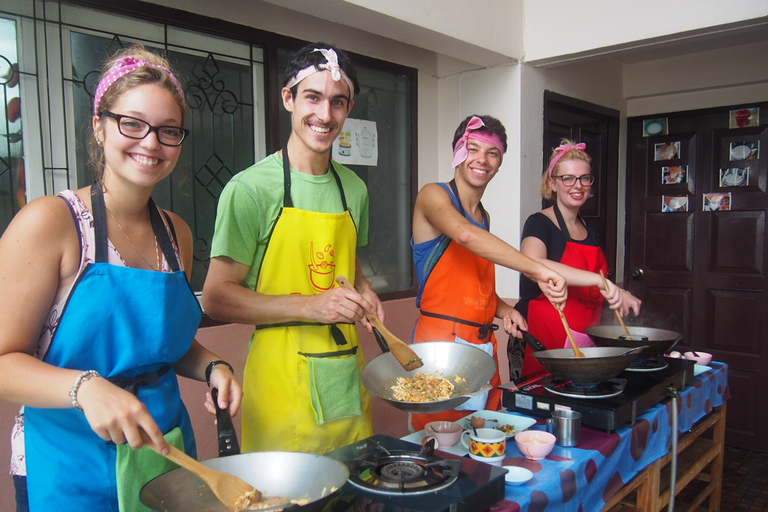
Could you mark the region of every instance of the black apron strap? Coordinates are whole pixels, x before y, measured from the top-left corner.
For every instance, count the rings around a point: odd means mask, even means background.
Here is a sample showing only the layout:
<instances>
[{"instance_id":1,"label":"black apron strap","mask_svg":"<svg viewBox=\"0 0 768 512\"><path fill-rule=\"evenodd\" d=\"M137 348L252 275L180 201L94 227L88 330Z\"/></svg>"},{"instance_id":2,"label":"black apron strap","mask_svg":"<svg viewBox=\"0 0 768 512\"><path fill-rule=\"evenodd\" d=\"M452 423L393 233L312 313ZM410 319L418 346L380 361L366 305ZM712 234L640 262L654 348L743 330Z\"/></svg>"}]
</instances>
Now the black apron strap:
<instances>
[{"instance_id":1,"label":"black apron strap","mask_svg":"<svg viewBox=\"0 0 768 512\"><path fill-rule=\"evenodd\" d=\"M553 205L553 210L560 227L560 229L567 243L573 241L568 230L561 213L558 207L556 201ZM578 219L586 228L586 222L579 214Z\"/></svg>"},{"instance_id":2,"label":"black apron strap","mask_svg":"<svg viewBox=\"0 0 768 512\"><path fill-rule=\"evenodd\" d=\"M479 328L478 340L483 340L487 338L490 333L499 329L498 325L493 323L487 324L482 324L447 315L429 312L422 309L420 309L420 313L425 316L459 323L470 326Z\"/></svg>"},{"instance_id":3,"label":"black apron strap","mask_svg":"<svg viewBox=\"0 0 768 512\"><path fill-rule=\"evenodd\" d=\"M283 161L284 183L284 207L293 207L293 204L291 194L291 187L290 164L287 148L287 145L283 149ZM329 162L329 170L332 174L338 186L340 193L343 208L343 212L348 210L346 199L341 180L334 167L334 163L331 159Z\"/></svg>"},{"instance_id":4,"label":"black apron strap","mask_svg":"<svg viewBox=\"0 0 768 512\"><path fill-rule=\"evenodd\" d=\"M138 393L139 387L144 386L154 385L160 382L160 377L167 373L171 367L165 366L160 369L160 370L144 373L132 378L122 377L116 377L108 378L107 380L121 388L135 395Z\"/></svg>"},{"instance_id":5,"label":"black apron strap","mask_svg":"<svg viewBox=\"0 0 768 512\"><path fill-rule=\"evenodd\" d=\"M98 181L91 185L91 208L94 220L95 243L95 263L108 263L108 255L106 209L101 185Z\"/></svg>"},{"instance_id":6,"label":"black apron strap","mask_svg":"<svg viewBox=\"0 0 768 512\"><path fill-rule=\"evenodd\" d=\"M448 183L454 195L457 199L459 204L459 211L462 216L466 217L466 213L461 202L457 186L454 178ZM478 205L482 216L483 222L489 229L489 226L487 214L481 202Z\"/></svg>"},{"instance_id":7,"label":"black apron strap","mask_svg":"<svg viewBox=\"0 0 768 512\"><path fill-rule=\"evenodd\" d=\"M96 250L96 263L108 263L108 236L107 231L106 208L102 188L100 182L94 182L91 187L91 208L94 220L94 226ZM175 272L180 270L178 260L165 224L151 196L148 203L150 222L158 244L164 255L171 269ZM169 224L173 230L169 217L168 219Z\"/></svg>"}]
</instances>

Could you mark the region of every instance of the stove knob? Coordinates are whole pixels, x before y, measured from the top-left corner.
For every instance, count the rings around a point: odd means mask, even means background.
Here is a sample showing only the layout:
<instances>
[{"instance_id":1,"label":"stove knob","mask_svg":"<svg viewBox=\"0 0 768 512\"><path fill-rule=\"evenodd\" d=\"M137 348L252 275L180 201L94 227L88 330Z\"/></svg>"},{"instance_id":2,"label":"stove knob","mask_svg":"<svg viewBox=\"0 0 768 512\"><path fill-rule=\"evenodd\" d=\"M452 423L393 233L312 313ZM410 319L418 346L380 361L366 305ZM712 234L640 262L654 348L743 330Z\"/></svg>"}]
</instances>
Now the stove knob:
<instances>
[{"instance_id":1,"label":"stove knob","mask_svg":"<svg viewBox=\"0 0 768 512\"><path fill-rule=\"evenodd\" d=\"M637 268L632 271L631 276L634 279L639 280L643 278L644 274L644 270L641 268Z\"/></svg>"}]
</instances>

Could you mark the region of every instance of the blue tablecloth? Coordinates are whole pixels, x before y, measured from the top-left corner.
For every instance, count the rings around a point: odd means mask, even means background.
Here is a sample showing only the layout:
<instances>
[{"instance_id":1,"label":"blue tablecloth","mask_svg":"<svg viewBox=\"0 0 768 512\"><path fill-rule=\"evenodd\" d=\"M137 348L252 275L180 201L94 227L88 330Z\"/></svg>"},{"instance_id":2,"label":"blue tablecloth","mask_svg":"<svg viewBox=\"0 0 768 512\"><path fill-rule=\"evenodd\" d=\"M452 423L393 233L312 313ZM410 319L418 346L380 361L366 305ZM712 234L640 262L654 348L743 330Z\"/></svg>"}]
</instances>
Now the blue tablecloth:
<instances>
[{"instance_id":1,"label":"blue tablecloth","mask_svg":"<svg viewBox=\"0 0 768 512\"><path fill-rule=\"evenodd\" d=\"M651 463L668 453L672 444L671 399L666 399L641 415L632 427L624 426L611 433L582 427L580 446L573 448L556 447L544 461L532 461L524 458L514 442L508 444L507 457L502 464L522 466L534 472L533 478L524 485L512 486L506 485L506 498L491 509L496 512L599 511L626 484ZM709 369L698 375L690 386L680 392L678 398L678 429L681 435L689 430L716 407L722 405L727 397L727 364L712 362ZM544 419L531 429L544 429Z\"/></svg>"}]
</instances>

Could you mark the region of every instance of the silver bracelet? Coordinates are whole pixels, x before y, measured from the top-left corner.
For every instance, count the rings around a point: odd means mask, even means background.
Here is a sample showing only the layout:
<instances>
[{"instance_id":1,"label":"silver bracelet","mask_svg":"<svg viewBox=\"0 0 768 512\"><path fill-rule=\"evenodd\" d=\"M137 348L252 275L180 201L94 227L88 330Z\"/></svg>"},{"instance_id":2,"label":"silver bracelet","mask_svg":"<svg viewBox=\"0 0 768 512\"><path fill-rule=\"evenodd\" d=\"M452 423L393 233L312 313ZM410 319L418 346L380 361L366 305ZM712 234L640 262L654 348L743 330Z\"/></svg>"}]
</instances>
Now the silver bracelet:
<instances>
[{"instance_id":1,"label":"silver bracelet","mask_svg":"<svg viewBox=\"0 0 768 512\"><path fill-rule=\"evenodd\" d=\"M74 408L82 412L83 410L81 406L78 401L77 397L80 386L85 382L93 377L102 377L97 371L93 370L87 370L78 375L69 392L70 399Z\"/></svg>"}]
</instances>

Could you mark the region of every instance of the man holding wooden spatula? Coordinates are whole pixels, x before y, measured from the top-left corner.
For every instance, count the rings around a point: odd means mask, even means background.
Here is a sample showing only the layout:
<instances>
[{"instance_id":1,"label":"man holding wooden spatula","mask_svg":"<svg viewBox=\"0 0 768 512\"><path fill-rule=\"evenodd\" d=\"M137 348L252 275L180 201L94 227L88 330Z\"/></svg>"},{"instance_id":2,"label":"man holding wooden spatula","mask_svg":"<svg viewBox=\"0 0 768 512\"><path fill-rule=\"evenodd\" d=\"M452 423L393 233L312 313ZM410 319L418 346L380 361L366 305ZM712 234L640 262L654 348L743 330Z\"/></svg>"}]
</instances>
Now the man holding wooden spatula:
<instances>
[{"instance_id":1,"label":"man holding wooden spatula","mask_svg":"<svg viewBox=\"0 0 768 512\"><path fill-rule=\"evenodd\" d=\"M451 182L428 184L419 192L414 210L412 246L419 284L417 303L420 313L414 333L414 342L451 341L470 344L484 350L495 358L497 369L491 383L494 387L487 396L482 395L462 404L461 409L432 414L412 414L412 427L420 431L428 421L441 420L454 421L468 415L467 410L489 409L498 410L501 404L500 380L494 318L500 318L507 333L514 335L528 328L525 320L515 309L497 296L495 285L495 264L501 265L522 272L537 282L545 295L555 304L563 304L567 296L566 281L561 275L524 255L513 247L489 232L489 218L481 203L486 187L498 172L507 146L506 130L500 121L490 116L470 116L459 125L453 141L455 177Z\"/></svg>"},{"instance_id":2,"label":"man holding wooden spatula","mask_svg":"<svg viewBox=\"0 0 768 512\"><path fill-rule=\"evenodd\" d=\"M354 323L359 320L367 325L366 310L383 319L384 312L378 297L360 269L355 248L367 244L369 199L365 183L349 169L330 160L332 145L342 129L359 90L355 67L345 53L322 42L302 48L288 63L281 95L285 109L290 113L292 130L285 147L235 176L226 186L219 201L209 269L203 292L203 305L212 319L256 325L244 374L243 451L281 450L324 453L373 435L370 396L360 384L359 375L365 362ZM336 287L334 277L345 275L355 289Z\"/></svg>"}]
</instances>

